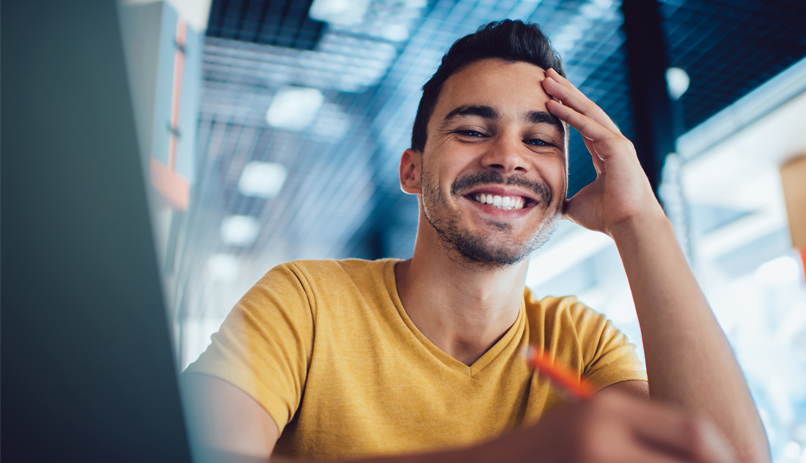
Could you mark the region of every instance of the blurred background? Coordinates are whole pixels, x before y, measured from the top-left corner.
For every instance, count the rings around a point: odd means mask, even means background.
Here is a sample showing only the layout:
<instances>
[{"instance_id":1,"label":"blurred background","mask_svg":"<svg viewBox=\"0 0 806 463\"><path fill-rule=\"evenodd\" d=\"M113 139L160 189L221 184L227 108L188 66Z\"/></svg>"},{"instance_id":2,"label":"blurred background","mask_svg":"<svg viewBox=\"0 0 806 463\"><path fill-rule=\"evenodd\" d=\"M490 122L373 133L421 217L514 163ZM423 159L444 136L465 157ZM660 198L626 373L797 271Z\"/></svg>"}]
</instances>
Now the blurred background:
<instances>
[{"instance_id":1,"label":"blurred background","mask_svg":"<svg viewBox=\"0 0 806 463\"><path fill-rule=\"evenodd\" d=\"M126 0L119 9L144 172L149 188L152 220L178 369L183 369L200 355L234 303L272 266L295 259L411 257L418 215L416 198L400 193L397 169L400 156L407 147L422 86L452 43L487 22L507 18L539 23L563 57L569 79L602 107L636 145L644 165L704 290L741 363L767 430L776 462L806 462L806 289L801 251L806 247L806 5L800 0L668 0L664 1L572 0L270 0L157 1ZM642 358L641 337L627 280L616 249L609 238L563 221L554 238L531 258L527 283L539 296L576 294L582 302L607 315L635 343ZM590 156L576 132L570 142L570 196L596 178Z\"/></svg>"}]
</instances>

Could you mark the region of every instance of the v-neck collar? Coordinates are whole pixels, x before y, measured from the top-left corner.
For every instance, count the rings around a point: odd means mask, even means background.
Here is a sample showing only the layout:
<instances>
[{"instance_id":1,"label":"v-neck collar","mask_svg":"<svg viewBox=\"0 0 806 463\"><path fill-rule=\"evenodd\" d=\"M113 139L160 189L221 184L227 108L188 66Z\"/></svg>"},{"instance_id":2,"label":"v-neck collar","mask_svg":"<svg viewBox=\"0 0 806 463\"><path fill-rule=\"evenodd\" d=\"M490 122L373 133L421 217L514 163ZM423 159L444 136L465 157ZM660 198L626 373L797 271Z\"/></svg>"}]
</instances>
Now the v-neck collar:
<instances>
[{"instance_id":1,"label":"v-neck collar","mask_svg":"<svg viewBox=\"0 0 806 463\"><path fill-rule=\"evenodd\" d=\"M523 333L526 324L525 305L522 299L516 320L503 336L470 366L465 364L446 353L427 338L412 321L404 308L398 292L395 274L395 265L402 261L397 259L390 259L386 264L384 270L386 286L393 304L398 312L401 320L406 326L408 330L419 342L425 348L436 358L448 368L472 378L482 371L493 362L518 335Z\"/></svg>"}]
</instances>

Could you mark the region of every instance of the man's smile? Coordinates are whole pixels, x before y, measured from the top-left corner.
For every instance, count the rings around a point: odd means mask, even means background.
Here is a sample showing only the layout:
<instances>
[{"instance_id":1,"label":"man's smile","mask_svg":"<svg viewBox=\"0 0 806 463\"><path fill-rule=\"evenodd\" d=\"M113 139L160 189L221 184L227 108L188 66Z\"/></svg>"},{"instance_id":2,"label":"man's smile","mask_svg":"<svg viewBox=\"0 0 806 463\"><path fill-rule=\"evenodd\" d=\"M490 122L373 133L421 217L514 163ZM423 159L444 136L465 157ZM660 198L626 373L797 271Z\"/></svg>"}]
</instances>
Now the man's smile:
<instances>
[{"instance_id":1,"label":"man's smile","mask_svg":"<svg viewBox=\"0 0 806 463\"><path fill-rule=\"evenodd\" d=\"M472 189L461 196L474 204L474 206L482 211L500 218L517 218L525 216L529 210L539 204L540 200L533 194L526 192L519 188L514 187L494 186L483 186Z\"/></svg>"},{"instance_id":2,"label":"man's smile","mask_svg":"<svg viewBox=\"0 0 806 463\"><path fill-rule=\"evenodd\" d=\"M494 170L490 170L458 178L453 182L450 193L456 197L463 197L479 205L487 206L483 210L512 211L524 211L540 204L545 208L551 203L552 195L551 190L548 186L541 182L516 176L506 178L501 173ZM517 214L518 217L526 214Z\"/></svg>"},{"instance_id":3,"label":"man's smile","mask_svg":"<svg viewBox=\"0 0 806 463\"><path fill-rule=\"evenodd\" d=\"M481 212L486 215L491 215L497 219L516 219L524 217L536 206L541 203L538 199L527 196L521 191L517 189L498 186L486 186L473 189L468 193L459 196L459 198L467 200L473 208Z\"/></svg>"},{"instance_id":4,"label":"man's smile","mask_svg":"<svg viewBox=\"0 0 806 463\"><path fill-rule=\"evenodd\" d=\"M524 208L524 198L520 196L503 196L481 193L473 196L476 201L482 204L488 204L494 207L506 210L516 210Z\"/></svg>"}]
</instances>

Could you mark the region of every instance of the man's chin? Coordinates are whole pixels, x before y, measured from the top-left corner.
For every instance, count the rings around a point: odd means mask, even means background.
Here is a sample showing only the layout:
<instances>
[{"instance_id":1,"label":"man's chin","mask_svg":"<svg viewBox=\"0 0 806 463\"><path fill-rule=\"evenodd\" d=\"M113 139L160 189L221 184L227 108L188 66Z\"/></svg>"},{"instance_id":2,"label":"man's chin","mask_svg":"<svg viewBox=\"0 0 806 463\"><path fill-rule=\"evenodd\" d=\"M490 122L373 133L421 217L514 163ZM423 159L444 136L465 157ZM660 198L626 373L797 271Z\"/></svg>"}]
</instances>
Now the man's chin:
<instances>
[{"instance_id":1,"label":"man's chin","mask_svg":"<svg viewBox=\"0 0 806 463\"><path fill-rule=\"evenodd\" d=\"M453 250L462 257L464 261L470 264L493 267L504 267L517 264L524 260L530 254L523 244L517 245L501 243L494 244L490 242L491 238L485 238L466 235L461 236L454 236L448 243Z\"/></svg>"},{"instance_id":2,"label":"man's chin","mask_svg":"<svg viewBox=\"0 0 806 463\"><path fill-rule=\"evenodd\" d=\"M525 238L516 238L517 234L511 223L501 222L495 221L488 223L485 231L475 235L467 232L463 233L453 234L450 244L467 262L482 265L494 267L504 267L517 264L521 262L546 243L551 237L556 229L559 218L559 214L546 219L536 232L529 233ZM440 238L450 238L443 234Z\"/></svg>"}]
</instances>

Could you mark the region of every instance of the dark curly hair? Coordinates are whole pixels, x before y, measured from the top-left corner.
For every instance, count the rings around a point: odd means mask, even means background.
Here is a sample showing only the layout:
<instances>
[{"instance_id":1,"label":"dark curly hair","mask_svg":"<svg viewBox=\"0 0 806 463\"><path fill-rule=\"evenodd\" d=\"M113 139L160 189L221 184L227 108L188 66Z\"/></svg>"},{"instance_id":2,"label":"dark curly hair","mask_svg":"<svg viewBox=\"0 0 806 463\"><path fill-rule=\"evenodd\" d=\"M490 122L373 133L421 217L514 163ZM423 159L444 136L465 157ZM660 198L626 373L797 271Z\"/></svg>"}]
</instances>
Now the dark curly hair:
<instances>
[{"instance_id":1,"label":"dark curly hair","mask_svg":"<svg viewBox=\"0 0 806 463\"><path fill-rule=\"evenodd\" d=\"M505 20L492 22L482 26L474 33L457 40L443 58L438 70L423 87L423 95L420 101L412 132L411 148L422 153L427 139L427 125L434 110L444 82L452 75L460 71L468 65L484 59L495 58L504 60L511 63L518 62L527 62L547 70L551 68L557 71L560 75L565 76L560 56L553 48L549 40L537 24L523 22L519 20Z\"/></svg>"}]
</instances>

